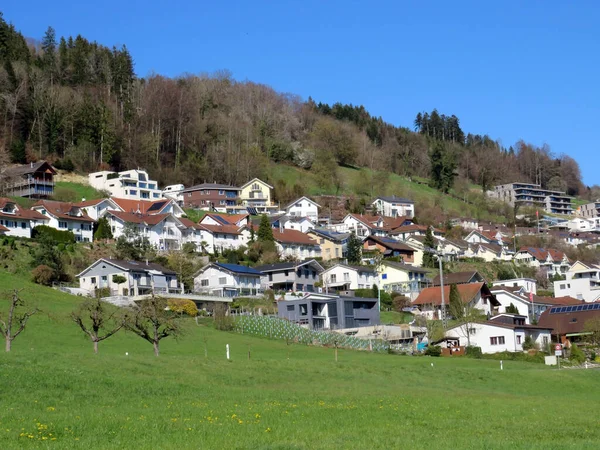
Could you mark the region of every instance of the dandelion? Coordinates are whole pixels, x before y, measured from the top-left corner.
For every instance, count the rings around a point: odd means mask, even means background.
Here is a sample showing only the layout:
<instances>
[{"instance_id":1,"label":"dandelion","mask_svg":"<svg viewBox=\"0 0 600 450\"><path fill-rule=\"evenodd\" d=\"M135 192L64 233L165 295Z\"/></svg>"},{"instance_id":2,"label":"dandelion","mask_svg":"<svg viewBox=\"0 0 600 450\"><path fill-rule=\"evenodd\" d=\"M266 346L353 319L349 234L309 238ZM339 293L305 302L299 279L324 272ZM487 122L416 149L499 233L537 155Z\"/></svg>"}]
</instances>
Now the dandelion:
<instances>
[{"instance_id":1,"label":"dandelion","mask_svg":"<svg viewBox=\"0 0 600 450\"><path fill-rule=\"evenodd\" d=\"M265 432L271 432L272 431L270 427L269 427L265 429Z\"/></svg>"},{"instance_id":2,"label":"dandelion","mask_svg":"<svg viewBox=\"0 0 600 450\"><path fill-rule=\"evenodd\" d=\"M56 408L51 406L50 406L45 409L49 412L55 411Z\"/></svg>"},{"instance_id":3,"label":"dandelion","mask_svg":"<svg viewBox=\"0 0 600 450\"><path fill-rule=\"evenodd\" d=\"M259 413L256 413L255 416L256 419L259 419L261 417Z\"/></svg>"}]
</instances>

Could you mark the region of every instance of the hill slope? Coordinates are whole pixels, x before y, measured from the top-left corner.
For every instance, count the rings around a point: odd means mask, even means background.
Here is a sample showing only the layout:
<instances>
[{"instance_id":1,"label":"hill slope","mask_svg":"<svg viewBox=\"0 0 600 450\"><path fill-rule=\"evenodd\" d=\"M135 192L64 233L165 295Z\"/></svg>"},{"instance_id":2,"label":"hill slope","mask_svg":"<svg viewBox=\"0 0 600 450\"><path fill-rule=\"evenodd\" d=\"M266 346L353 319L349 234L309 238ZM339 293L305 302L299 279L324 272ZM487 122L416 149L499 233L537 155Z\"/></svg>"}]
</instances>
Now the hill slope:
<instances>
[{"instance_id":1,"label":"hill slope","mask_svg":"<svg viewBox=\"0 0 600 450\"><path fill-rule=\"evenodd\" d=\"M507 362L502 373L495 361L397 356L340 350L339 363L334 362L332 349L308 347L218 331L189 321L186 334L180 341L164 340L161 357L153 357L151 345L132 335L121 333L101 344L99 355L94 355L90 344L66 317L80 299L35 285L0 271L0 284L4 289L23 288L22 297L39 302L46 315L34 316L25 332L15 341L13 353L0 355L3 380L3 407L0 416L0 448L38 448L41 441L57 439L51 447L126 448L395 448L536 448L595 447L600 437L595 409L600 397L594 371L558 371L527 363ZM232 362L225 361L225 344L231 344ZM208 347L208 358L204 358L204 344Z\"/></svg>"}]
</instances>

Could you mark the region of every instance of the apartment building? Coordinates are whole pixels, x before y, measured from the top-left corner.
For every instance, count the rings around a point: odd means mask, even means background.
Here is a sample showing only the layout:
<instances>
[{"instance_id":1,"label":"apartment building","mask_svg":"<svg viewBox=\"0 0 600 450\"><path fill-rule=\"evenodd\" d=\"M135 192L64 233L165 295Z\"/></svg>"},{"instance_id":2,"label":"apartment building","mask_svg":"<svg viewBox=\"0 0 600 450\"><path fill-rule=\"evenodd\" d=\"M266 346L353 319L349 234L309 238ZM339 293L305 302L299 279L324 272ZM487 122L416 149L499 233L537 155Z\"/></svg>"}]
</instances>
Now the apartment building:
<instances>
[{"instance_id":1,"label":"apartment building","mask_svg":"<svg viewBox=\"0 0 600 450\"><path fill-rule=\"evenodd\" d=\"M144 170L135 169L121 172L103 171L95 172L88 175L89 184L96 189L109 192L112 197L137 200L156 200L162 198L162 193L156 181L150 179L148 173Z\"/></svg>"},{"instance_id":2,"label":"apartment building","mask_svg":"<svg viewBox=\"0 0 600 450\"><path fill-rule=\"evenodd\" d=\"M543 209L546 213L559 214L573 214L571 202L572 198L564 192L544 189L540 185L531 183L508 183L510 184L499 185L495 187L490 196L510 204L511 206L520 205L536 207Z\"/></svg>"},{"instance_id":3,"label":"apartment building","mask_svg":"<svg viewBox=\"0 0 600 450\"><path fill-rule=\"evenodd\" d=\"M237 205L240 197L241 188L232 186L214 183L204 183L182 190L184 207L194 207L207 210L216 210L222 212L226 212L228 207L233 207Z\"/></svg>"},{"instance_id":4,"label":"apartment building","mask_svg":"<svg viewBox=\"0 0 600 450\"><path fill-rule=\"evenodd\" d=\"M600 201L597 201L585 204L580 207L580 214L583 218L587 218L589 219L593 218L600 217Z\"/></svg>"},{"instance_id":5,"label":"apartment building","mask_svg":"<svg viewBox=\"0 0 600 450\"><path fill-rule=\"evenodd\" d=\"M411 200L394 196L388 197L382 196L376 198L372 203L373 209L374 207L377 213L386 217L405 217L412 219L415 214L414 202Z\"/></svg>"}]
</instances>

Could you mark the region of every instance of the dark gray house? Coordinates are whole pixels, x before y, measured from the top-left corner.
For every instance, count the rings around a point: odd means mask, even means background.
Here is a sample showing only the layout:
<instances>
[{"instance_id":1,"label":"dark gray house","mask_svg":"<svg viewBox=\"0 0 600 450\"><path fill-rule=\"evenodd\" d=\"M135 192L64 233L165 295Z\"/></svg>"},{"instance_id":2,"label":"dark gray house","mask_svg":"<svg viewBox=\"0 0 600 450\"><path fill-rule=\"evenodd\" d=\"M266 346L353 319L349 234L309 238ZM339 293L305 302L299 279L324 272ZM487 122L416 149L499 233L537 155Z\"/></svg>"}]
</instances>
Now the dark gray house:
<instances>
[{"instance_id":1,"label":"dark gray house","mask_svg":"<svg viewBox=\"0 0 600 450\"><path fill-rule=\"evenodd\" d=\"M300 299L278 301L278 313L279 317L314 330L351 328L380 325L380 316L376 298L367 298L349 297L320 294L309 294Z\"/></svg>"},{"instance_id":2,"label":"dark gray house","mask_svg":"<svg viewBox=\"0 0 600 450\"><path fill-rule=\"evenodd\" d=\"M320 274L324 269L315 259L302 262L289 262L266 265L255 268L262 273L261 278L261 289L272 289L276 291L311 292L316 292L315 283L320 280Z\"/></svg>"}]
</instances>

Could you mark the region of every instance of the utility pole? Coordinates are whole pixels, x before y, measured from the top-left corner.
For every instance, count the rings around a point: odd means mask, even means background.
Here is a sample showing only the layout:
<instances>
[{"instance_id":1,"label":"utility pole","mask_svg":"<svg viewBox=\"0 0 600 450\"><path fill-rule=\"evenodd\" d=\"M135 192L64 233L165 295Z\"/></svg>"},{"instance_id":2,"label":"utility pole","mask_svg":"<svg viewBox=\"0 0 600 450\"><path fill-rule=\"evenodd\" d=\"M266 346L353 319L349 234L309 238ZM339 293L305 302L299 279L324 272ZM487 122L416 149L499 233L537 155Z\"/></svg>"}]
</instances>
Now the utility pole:
<instances>
[{"instance_id":1,"label":"utility pole","mask_svg":"<svg viewBox=\"0 0 600 450\"><path fill-rule=\"evenodd\" d=\"M443 274L443 268L442 255L438 253L437 255L438 259L440 275L441 298L441 316L442 324L444 329L446 328L446 324L445 303L444 289Z\"/></svg>"}]
</instances>

